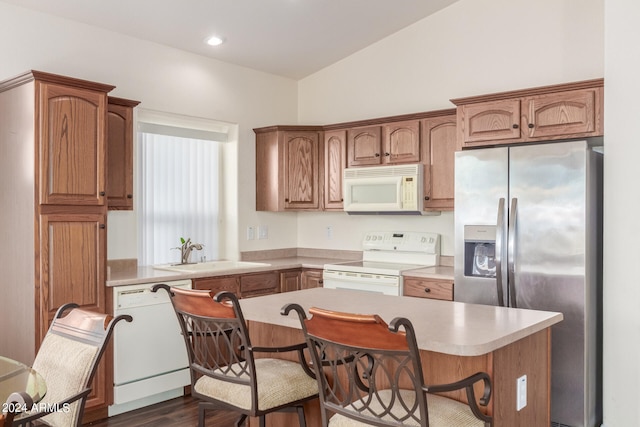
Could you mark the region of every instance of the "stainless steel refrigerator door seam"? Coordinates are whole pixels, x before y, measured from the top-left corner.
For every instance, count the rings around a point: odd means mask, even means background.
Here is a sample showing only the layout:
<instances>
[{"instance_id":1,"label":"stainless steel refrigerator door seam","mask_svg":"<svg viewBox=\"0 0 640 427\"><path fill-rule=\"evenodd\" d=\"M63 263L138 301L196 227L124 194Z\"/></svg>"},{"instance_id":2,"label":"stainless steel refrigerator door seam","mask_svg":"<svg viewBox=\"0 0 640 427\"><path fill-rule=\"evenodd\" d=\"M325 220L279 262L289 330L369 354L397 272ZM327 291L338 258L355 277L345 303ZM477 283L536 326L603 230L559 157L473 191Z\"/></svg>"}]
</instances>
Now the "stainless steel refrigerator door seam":
<instances>
[{"instance_id":1,"label":"stainless steel refrigerator door seam","mask_svg":"<svg viewBox=\"0 0 640 427\"><path fill-rule=\"evenodd\" d=\"M505 199L500 197L498 204L497 222L495 244L495 255L496 279L498 303L501 306L505 306L506 302L503 291L502 261L504 234L504 209Z\"/></svg>"},{"instance_id":2,"label":"stainless steel refrigerator door seam","mask_svg":"<svg viewBox=\"0 0 640 427\"><path fill-rule=\"evenodd\" d=\"M517 205L518 199L514 197L511 202L511 208L509 213L508 250L508 291L510 302L510 307L517 308L515 283L516 241Z\"/></svg>"}]
</instances>

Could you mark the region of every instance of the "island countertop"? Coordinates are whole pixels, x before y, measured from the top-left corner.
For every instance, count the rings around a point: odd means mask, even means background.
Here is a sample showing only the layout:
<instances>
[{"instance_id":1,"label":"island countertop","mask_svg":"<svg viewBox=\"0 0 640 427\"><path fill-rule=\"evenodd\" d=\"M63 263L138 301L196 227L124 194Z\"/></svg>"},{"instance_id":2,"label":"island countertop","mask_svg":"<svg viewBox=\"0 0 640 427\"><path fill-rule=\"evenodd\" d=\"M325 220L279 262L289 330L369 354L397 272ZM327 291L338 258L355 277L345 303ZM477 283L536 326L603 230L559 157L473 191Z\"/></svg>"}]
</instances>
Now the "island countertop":
<instances>
[{"instance_id":1,"label":"island countertop","mask_svg":"<svg viewBox=\"0 0 640 427\"><path fill-rule=\"evenodd\" d=\"M413 324L416 334L418 347L422 350L460 356L476 356L486 354L550 327L563 319L562 313L510 308L398 296L390 296L365 292L346 290L316 288L244 299L239 300L246 320L300 329L300 323L296 315L282 316L279 310L287 303L299 303L307 312L310 307L317 307L336 311L364 314L378 314L388 323L394 318L400 316L408 318Z\"/></svg>"}]
</instances>

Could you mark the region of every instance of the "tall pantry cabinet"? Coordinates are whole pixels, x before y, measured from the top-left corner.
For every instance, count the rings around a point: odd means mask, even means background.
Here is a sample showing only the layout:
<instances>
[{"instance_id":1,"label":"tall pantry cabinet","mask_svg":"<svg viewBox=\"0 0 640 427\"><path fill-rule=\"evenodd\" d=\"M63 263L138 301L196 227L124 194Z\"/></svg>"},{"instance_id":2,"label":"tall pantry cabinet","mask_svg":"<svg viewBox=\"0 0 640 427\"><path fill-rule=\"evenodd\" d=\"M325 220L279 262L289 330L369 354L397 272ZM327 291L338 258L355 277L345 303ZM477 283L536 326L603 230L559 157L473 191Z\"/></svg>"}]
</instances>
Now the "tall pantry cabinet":
<instances>
[{"instance_id":1,"label":"tall pantry cabinet","mask_svg":"<svg viewBox=\"0 0 640 427\"><path fill-rule=\"evenodd\" d=\"M31 71L0 84L0 198L2 205L0 260L0 292L2 302L0 312L0 354L31 363L58 307L66 302L74 302L87 309L107 313L105 283L106 243L106 140L107 94L112 86L35 71ZM106 364L101 362L87 408L106 405L108 401Z\"/></svg>"}]
</instances>

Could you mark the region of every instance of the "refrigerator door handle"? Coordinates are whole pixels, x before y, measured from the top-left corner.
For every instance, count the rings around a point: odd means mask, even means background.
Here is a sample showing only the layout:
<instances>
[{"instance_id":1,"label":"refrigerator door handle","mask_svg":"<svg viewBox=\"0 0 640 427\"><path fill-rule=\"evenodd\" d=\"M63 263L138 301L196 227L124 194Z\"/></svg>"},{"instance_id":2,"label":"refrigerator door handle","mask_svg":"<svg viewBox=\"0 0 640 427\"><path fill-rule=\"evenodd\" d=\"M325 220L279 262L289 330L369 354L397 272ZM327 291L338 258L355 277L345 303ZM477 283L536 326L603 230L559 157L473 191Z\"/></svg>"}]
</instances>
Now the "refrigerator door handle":
<instances>
[{"instance_id":1,"label":"refrigerator door handle","mask_svg":"<svg viewBox=\"0 0 640 427\"><path fill-rule=\"evenodd\" d=\"M507 266L508 270L508 290L510 302L510 307L517 308L515 285L515 271L516 237L517 215L517 205L518 199L514 197L511 202L511 208L509 214L508 246Z\"/></svg>"},{"instance_id":2,"label":"refrigerator door handle","mask_svg":"<svg viewBox=\"0 0 640 427\"><path fill-rule=\"evenodd\" d=\"M498 205L497 224L496 230L495 251L496 280L498 303L499 306L505 306L505 301L503 289L502 264L503 247L505 230L504 209L505 199L500 197Z\"/></svg>"}]
</instances>

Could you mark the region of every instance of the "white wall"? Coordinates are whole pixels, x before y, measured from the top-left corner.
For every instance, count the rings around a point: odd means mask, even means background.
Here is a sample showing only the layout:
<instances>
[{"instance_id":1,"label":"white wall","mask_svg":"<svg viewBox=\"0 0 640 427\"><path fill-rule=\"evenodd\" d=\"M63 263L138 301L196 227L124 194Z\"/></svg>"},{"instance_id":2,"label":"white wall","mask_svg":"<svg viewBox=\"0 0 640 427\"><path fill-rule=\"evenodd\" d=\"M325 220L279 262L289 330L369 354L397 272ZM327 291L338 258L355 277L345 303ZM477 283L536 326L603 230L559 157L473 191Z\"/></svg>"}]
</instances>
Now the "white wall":
<instances>
[{"instance_id":1,"label":"white wall","mask_svg":"<svg viewBox=\"0 0 640 427\"><path fill-rule=\"evenodd\" d=\"M640 92L640 50L637 45L640 38L640 3L636 0L605 0L605 121L604 192L604 423L606 427L640 426L640 287L637 267L640 256L640 247L638 243L638 221L640 209L640 191L637 184L640 180L640 169L637 162L640 157L640 137L637 130L640 119L640 104L637 99Z\"/></svg>"},{"instance_id":2,"label":"white wall","mask_svg":"<svg viewBox=\"0 0 640 427\"><path fill-rule=\"evenodd\" d=\"M359 52L300 81L299 86L299 123L325 124L455 107L449 99L495 92L596 78L604 76L603 0L460 0L449 7ZM325 247L359 249L362 233L372 230L417 230L437 232L442 235L442 254L453 256L453 216L450 212L438 217L351 217L344 214L300 214L298 218L298 244L303 247ZM334 230L332 239L327 239L325 230L329 224Z\"/></svg>"},{"instance_id":3,"label":"white wall","mask_svg":"<svg viewBox=\"0 0 640 427\"><path fill-rule=\"evenodd\" d=\"M252 128L275 124L291 124L297 121L297 85L295 81L223 63L152 43L120 35L97 28L16 7L0 1L0 81L33 69L110 84L117 86L110 95L142 101L140 108L161 111L234 123L238 125L238 134L232 150L225 154L226 179L232 191L225 198L227 216L221 225L229 237L227 246L223 249L226 256L233 257L241 250L252 250L251 242L256 246L270 244L279 247L295 247L297 243L295 228L290 227L292 217L285 215L267 215L272 237L266 241L247 242L237 236L248 224L265 223L255 211L255 138ZM108 220L108 258L137 258L136 240L136 212L110 212Z\"/></svg>"}]
</instances>

